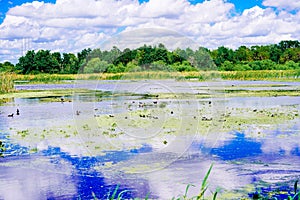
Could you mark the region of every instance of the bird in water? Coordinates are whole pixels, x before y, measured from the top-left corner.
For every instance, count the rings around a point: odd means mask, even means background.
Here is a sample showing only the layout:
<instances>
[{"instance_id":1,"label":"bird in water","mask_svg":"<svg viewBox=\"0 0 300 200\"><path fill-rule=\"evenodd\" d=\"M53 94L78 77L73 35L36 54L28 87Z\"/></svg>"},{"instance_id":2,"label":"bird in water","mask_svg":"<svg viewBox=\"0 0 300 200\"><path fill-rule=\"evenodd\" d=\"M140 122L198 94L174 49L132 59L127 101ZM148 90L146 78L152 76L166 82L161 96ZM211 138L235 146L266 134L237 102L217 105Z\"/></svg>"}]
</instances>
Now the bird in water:
<instances>
[{"instance_id":1,"label":"bird in water","mask_svg":"<svg viewBox=\"0 0 300 200\"><path fill-rule=\"evenodd\" d=\"M13 117L14 114L12 113L13 114L9 114L8 117Z\"/></svg>"},{"instance_id":2,"label":"bird in water","mask_svg":"<svg viewBox=\"0 0 300 200\"><path fill-rule=\"evenodd\" d=\"M20 115L19 109L16 110L16 115Z\"/></svg>"}]
</instances>

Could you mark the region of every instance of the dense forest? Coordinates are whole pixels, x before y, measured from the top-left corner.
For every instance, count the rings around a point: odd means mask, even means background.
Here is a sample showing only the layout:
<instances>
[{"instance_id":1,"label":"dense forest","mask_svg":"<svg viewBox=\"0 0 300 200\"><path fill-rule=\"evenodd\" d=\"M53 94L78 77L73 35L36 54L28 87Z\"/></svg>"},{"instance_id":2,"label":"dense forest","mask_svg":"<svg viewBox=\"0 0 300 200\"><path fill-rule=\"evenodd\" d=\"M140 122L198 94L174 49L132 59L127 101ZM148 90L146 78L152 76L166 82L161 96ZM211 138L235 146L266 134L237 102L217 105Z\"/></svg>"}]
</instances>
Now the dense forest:
<instances>
[{"instance_id":1,"label":"dense forest","mask_svg":"<svg viewBox=\"0 0 300 200\"><path fill-rule=\"evenodd\" d=\"M300 69L300 41L282 41L276 44L246 47L247 46L241 46L235 50L222 46L214 50L201 47L195 50L189 48L185 49L178 48L172 51L168 50L162 43L157 46L145 45L135 49L129 49L127 48L122 51L115 46L110 51L98 49L85 49L76 54L70 53L51 52L50 50L39 50L36 52L33 50L28 51L24 56L20 57L16 65L9 62L0 63L0 71L9 72L14 72L22 74L53 73L67 74L80 73L112 73L136 71L186 71L209 70L234 71L257 70L273 70Z\"/></svg>"}]
</instances>

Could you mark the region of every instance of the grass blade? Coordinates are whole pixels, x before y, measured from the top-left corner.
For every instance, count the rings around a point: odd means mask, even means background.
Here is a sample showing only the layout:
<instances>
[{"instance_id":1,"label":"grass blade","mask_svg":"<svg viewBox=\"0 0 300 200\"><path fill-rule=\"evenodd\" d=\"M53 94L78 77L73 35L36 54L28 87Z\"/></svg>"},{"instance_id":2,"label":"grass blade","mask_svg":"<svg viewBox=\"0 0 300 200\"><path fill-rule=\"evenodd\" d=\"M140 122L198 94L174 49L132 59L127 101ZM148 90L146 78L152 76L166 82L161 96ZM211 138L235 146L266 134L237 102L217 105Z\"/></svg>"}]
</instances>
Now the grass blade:
<instances>
[{"instance_id":1,"label":"grass blade","mask_svg":"<svg viewBox=\"0 0 300 200\"><path fill-rule=\"evenodd\" d=\"M119 200L123 199L122 198L122 195L126 192L130 191L129 190L125 190L121 192L120 192L117 198Z\"/></svg>"},{"instance_id":2,"label":"grass blade","mask_svg":"<svg viewBox=\"0 0 300 200\"><path fill-rule=\"evenodd\" d=\"M92 194L94 200L98 200L98 199L93 191Z\"/></svg>"},{"instance_id":3,"label":"grass blade","mask_svg":"<svg viewBox=\"0 0 300 200\"><path fill-rule=\"evenodd\" d=\"M109 197L110 200L114 200L118 190L119 186L120 185L117 185L111 197Z\"/></svg>"},{"instance_id":4,"label":"grass blade","mask_svg":"<svg viewBox=\"0 0 300 200\"><path fill-rule=\"evenodd\" d=\"M216 200L218 192L219 191L216 191L213 196L213 200Z\"/></svg>"},{"instance_id":5,"label":"grass blade","mask_svg":"<svg viewBox=\"0 0 300 200\"><path fill-rule=\"evenodd\" d=\"M185 200L187 197L188 191L190 187L191 186L195 187L196 186L192 184L188 184L186 188L185 193L183 197Z\"/></svg>"},{"instance_id":6,"label":"grass blade","mask_svg":"<svg viewBox=\"0 0 300 200\"><path fill-rule=\"evenodd\" d=\"M197 197L198 200L202 197L204 197L204 194L208 187L207 184L208 186L208 178L211 172L213 165L214 164L211 164L209 169L206 174L202 182L201 190L200 191L199 195Z\"/></svg>"}]
</instances>

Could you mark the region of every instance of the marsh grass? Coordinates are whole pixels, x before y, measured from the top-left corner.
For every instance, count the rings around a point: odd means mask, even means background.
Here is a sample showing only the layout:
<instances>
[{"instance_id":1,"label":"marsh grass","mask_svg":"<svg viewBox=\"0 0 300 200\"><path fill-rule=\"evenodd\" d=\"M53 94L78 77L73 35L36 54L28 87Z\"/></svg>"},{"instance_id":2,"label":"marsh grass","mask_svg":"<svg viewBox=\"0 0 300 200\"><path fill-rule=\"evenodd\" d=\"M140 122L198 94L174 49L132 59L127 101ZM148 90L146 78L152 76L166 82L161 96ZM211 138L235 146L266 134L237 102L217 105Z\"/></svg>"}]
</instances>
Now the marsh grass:
<instances>
[{"instance_id":1,"label":"marsh grass","mask_svg":"<svg viewBox=\"0 0 300 200\"><path fill-rule=\"evenodd\" d=\"M180 72L152 71L135 72L113 73L105 73L83 74L47 74L25 75L13 75L14 79L20 83L24 82L37 83L57 83L69 80L122 80L132 80L155 79L165 79L188 80L206 81L209 80L269 80L291 80L291 81L300 79L300 70L261 70L257 71L200 71L184 72Z\"/></svg>"},{"instance_id":2,"label":"marsh grass","mask_svg":"<svg viewBox=\"0 0 300 200\"><path fill-rule=\"evenodd\" d=\"M12 73L1 73L0 76L0 93L6 93L13 92L14 90L14 81L16 77L16 75Z\"/></svg>"},{"instance_id":3,"label":"marsh grass","mask_svg":"<svg viewBox=\"0 0 300 200\"><path fill-rule=\"evenodd\" d=\"M48 83L59 82L67 80L76 80L76 75L74 74L33 74L29 75L16 75L16 81L19 83L25 82L36 83Z\"/></svg>"},{"instance_id":4,"label":"marsh grass","mask_svg":"<svg viewBox=\"0 0 300 200\"><path fill-rule=\"evenodd\" d=\"M260 70L258 71L235 71L221 72L221 78L227 80L287 80L285 79L291 80L295 80L300 79L300 70Z\"/></svg>"}]
</instances>

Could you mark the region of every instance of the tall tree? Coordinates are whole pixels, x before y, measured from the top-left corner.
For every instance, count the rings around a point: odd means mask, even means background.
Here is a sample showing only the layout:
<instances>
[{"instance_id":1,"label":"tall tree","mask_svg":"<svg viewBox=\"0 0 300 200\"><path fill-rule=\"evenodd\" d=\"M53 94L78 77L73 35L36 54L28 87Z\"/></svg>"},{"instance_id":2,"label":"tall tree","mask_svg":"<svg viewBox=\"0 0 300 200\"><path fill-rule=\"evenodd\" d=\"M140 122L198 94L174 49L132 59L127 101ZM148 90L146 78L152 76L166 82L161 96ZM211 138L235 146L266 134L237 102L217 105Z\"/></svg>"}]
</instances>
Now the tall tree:
<instances>
[{"instance_id":1,"label":"tall tree","mask_svg":"<svg viewBox=\"0 0 300 200\"><path fill-rule=\"evenodd\" d=\"M33 50L29 50L31 51L27 51L26 55L19 58L19 62L16 65L16 69L22 73L23 74L28 74L33 71L38 71L38 69L35 63L34 64L35 58L34 60L35 55L35 51Z\"/></svg>"}]
</instances>

